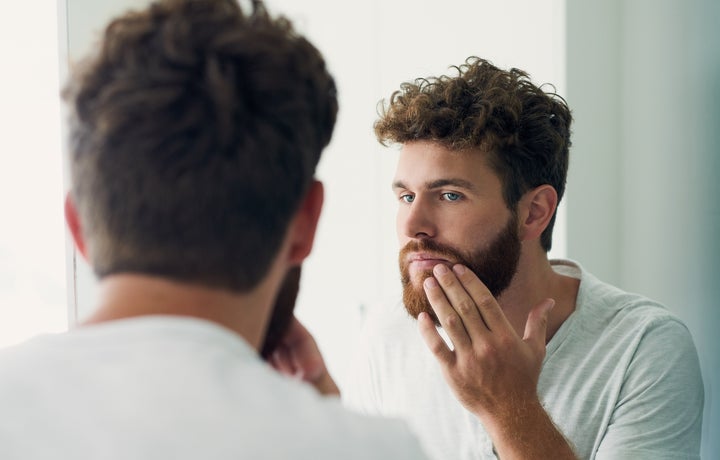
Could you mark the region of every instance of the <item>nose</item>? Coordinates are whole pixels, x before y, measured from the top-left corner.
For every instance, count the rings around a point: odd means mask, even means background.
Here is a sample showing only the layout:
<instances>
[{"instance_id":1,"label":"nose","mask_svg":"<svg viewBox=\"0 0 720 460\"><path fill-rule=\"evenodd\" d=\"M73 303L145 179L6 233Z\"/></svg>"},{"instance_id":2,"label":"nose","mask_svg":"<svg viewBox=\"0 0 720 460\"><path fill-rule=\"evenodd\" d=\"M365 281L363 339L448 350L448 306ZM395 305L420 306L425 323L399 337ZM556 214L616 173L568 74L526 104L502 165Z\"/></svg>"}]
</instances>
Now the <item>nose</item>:
<instances>
[{"instance_id":1,"label":"nose","mask_svg":"<svg viewBox=\"0 0 720 460\"><path fill-rule=\"evenodd\" d=\"M417 196L414 202L400 206L397 215L397 226L398 236L402 239L406 238L417 239L432 238L436 236L437 230L436 222L432 214L432 209Z\"/></svg>"}]
</instances>

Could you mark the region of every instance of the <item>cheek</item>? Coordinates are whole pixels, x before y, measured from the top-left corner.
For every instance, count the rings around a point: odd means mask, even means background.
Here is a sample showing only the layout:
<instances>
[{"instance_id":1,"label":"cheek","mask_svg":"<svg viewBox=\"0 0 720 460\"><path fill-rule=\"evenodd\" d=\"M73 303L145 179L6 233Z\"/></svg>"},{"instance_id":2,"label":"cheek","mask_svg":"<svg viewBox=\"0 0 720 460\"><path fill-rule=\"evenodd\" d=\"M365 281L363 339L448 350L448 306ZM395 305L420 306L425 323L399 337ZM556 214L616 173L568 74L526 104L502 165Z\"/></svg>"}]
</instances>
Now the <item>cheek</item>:
<instances>
[{"instance_id":1,"label":"cheek","mask_svg":"<svg viewBox=\"0 0 720 460\"><path fill-rule=\"evenodd\" d=\"M470 239L483 229L487 227L487 222L472 216L472 209L465 210L458 207L458 209L453 209L452 212L446 212L440 217L442 233L457 242L465 242Z\"/></svg>"},{"instance_id":2,"label":"cheek","mask_svg":"<svg viewBox=\"0 0 720 460\"><path fill-rule=\"evenodd\" d=\"M456 225L448 226L445 235L447 241L451 242L454 247L465 254L471 253L488 243L499 233L498 223L501 219L491 219L471 221L467 221L462 225L456 222Z\"/></svg>"}]
</instances>

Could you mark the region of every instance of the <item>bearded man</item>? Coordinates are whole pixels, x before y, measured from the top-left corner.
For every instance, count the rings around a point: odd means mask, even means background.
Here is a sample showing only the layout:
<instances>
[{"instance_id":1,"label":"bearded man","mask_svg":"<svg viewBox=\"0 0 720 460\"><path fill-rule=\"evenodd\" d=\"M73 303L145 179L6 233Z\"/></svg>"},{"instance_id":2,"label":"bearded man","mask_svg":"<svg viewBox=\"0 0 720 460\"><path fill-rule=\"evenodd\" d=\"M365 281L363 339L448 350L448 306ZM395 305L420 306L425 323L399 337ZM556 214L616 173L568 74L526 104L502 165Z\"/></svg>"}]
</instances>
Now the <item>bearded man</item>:
<instances>
[{"instance_id":1,"label":"bearded man","mask_svg":"<svg viewBox=\"0 0 720 460\"><path fill-rule=\"evenodd\" d=\"M452 75L407 82L389 98L374 129L381 143L401 145L393 188L398 204L397 221L404 306L376 310L367 320L361 354L343 397L348 404L364 411L406 418L420 436L428 452L437 459L699 458L703 400L703 388L697 354L688 329L660 304L601 282L573 261L548 259L557 208L564 192L569 159L571 112L562 98L533 84L525 72L515 69L504 71L481 59L470 58Z\"/></svg>"}]
</instances>

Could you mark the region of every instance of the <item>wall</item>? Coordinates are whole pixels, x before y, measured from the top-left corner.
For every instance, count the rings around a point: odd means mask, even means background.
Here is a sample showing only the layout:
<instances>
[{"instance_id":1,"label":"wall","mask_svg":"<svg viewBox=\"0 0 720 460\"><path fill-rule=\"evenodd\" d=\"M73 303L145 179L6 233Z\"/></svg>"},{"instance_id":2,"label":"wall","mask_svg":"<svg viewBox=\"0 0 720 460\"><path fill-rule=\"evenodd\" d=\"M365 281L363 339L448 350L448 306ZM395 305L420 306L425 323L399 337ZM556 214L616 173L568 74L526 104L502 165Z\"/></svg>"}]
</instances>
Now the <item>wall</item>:
<instances>
[{"instance_id":1,"label":"wall","mask_svg":"<svg viewBox=\"0 0 720 460\"><path fill-rule=\"evenodd\" d=\"M716 435L720 430L720 358L717 335L720 322L718 274L720 270L720 206L716 203L720 192L716 176L720 169L720 141L717 128L720 121L720 54L717 47L720 42L720 4L707 0L678 1L668 0L614 0L603 2L567 2L568 101L576 116L568 199L568 255L581 261L590 270L628 290L640 292L663 302L687 323L699 351L706 392L702 458L720 458L720 441Z\"/></svg>"},{"instance_id":2,"label":"wall","mask_svg":"<svg viewBox=\"0 0 720 460\"><path fill-rule=\"evenodd\" d=\"M18 343L40 333L56 332L66 330L64 228L62 208L62 186L59 115L60 108L57 66L58 60L56 42L57 9L51 1L40 8L31 2L17 2L7 6L0 17L0 55L2 59L2 74L0 81L0 206L3 215L0 230L0 348Z\"/></svg>"}]
</instances>

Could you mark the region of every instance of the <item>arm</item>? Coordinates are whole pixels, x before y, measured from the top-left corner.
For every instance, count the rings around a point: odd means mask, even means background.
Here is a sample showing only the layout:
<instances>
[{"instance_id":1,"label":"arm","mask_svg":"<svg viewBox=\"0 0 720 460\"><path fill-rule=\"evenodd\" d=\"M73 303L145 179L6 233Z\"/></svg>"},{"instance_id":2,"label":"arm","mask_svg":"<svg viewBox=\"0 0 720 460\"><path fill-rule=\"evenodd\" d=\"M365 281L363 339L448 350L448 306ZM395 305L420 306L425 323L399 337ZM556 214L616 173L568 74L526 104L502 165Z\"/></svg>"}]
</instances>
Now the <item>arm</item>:
<instances>
[{"instance_id":1,"label":"arm","mask_svg":"<svg viewBox=\"0 0 720 460\"><path fill-rule=\"evenodd\" d=\"M273 367L281 373L299 379L312 385L323 395L340 396L339 389L330 375L323 358L314 339L307 329L294 317L287 332L276 349L268 360Z\"/></svg>"},{"instance_id":2,"label":"arm","mask_svg":"<svg viewBox=\"0 0 720 460\"><path fill-rule=\"evenodd\" d=\"M543 408L537 394L537 384L545 352L545 341L547 314L555 303L549 299L536 306L528 316L524 337L518 337L492 295L472 272L459 265L453 267L454 273L442 264L435 266L434 276L426 280L424 286L427 296L441 323L454 345L454 350L450 350L438 333L428 315L423 313L418 318L421 335L440 365L446 381L463 406L478 417L492 439L499 458L504 459L548 458L559 459L576 459L575 454Z\"/></svg>"}]
</instances>

